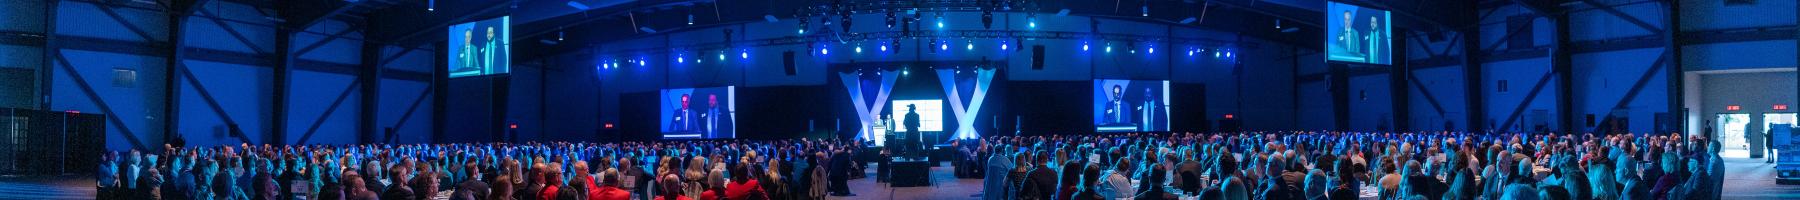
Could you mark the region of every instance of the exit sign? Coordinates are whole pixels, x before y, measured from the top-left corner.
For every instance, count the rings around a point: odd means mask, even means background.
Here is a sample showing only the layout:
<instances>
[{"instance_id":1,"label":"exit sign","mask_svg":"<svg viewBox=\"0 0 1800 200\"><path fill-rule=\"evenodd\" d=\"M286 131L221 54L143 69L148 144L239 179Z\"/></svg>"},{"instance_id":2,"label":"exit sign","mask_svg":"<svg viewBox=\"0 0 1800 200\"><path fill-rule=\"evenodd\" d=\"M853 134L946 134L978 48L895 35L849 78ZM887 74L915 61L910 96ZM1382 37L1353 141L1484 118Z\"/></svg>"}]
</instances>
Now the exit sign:
<instances>
[{"instance_id":1,"label":"exit sign","mask_svg":"<svg viewBox=\"0 0 1800 200\"><path fill-rule=\"evenodd\" d=\"M1788 105L1784 104L1776 104L1772 106L1773 111L1774 110L1786 110L1788 109Z\"/></svg>"},{"instance_id":2,"label":"exit sign","mask_svg":"<svg viewBox=\"0 0 1800 200\"><path fill-rule=\"evenodd\" d=\"M1728 105L1726 108L1727 111L1737 111L1741 110L1741 106L1737 105Z\"/></svg>"}]
</instances>

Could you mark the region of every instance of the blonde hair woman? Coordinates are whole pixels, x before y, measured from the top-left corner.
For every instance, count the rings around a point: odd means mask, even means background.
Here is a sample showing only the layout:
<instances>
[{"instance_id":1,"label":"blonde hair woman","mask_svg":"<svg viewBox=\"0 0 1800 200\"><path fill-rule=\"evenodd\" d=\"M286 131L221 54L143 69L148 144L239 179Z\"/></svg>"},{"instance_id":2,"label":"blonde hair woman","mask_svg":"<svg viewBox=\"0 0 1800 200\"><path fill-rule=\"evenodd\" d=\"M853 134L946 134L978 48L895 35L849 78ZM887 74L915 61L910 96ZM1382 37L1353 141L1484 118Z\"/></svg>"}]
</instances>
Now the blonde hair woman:
<instances>
[{"instance_id":1,"label":"blonde hair woman","mask_svg":"<svg viewBox=\"0 0 1800 200\"><path fill-rule=\"evenodd\" d=\"M690 161L683 177L686 183L683 189L684 196L693 197L700 197L702 192L706 189L704 183L708 166L705 161L705 157L695 156Z\"/></svg>"}]
</instances>

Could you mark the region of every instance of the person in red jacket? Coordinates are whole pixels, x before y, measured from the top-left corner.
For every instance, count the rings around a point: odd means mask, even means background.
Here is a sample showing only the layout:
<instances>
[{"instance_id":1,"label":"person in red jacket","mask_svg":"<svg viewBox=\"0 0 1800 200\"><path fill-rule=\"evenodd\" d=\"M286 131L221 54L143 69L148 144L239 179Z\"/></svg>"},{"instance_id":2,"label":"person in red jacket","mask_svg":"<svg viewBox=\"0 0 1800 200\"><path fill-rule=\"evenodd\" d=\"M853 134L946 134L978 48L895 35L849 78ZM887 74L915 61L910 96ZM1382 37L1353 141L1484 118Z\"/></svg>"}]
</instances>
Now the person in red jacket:
<instances>
[{"instance_id":1,"label":"person in red jacket","mask_svg":"<svg viewBox=\"0 0 1800 200\"><path fill-rule=\"evenodd\" d=\"M751 173L748 169L748 164L742 164L732 167L730 172L731 176L731 181L727 183L725 195L727 199L736 200L764 200L769 199L766 193L756 180L747 176Z\"/></svg>"},{"instance_id":2,"label":"person in red jacket","mask_svg":"<svg viewBox=\"0 0 1800 200\"><path fill-rule=\"evenodd\" d=\"M721 200L725 199L725 183L727 182L723 176L724 170L714 170L706 176L705 189L699 199L702 200Z\"/></svg>"},{"instance_id":3,"label":"person in red jacket","mask_svg":"<svg viewBox=\"0 0 1800 200\"><path fill-rule=\"evenodd\" d=\"M561 174L562 174L560 163L550 163L545 170L544 177L546 181L545 185L539 194L539 198L545 200L558 199L557 196L560 189L564 187Z\"/></svg>"},{"instance_id":4,"label":"person in red jacket","mask_svg":"<svg viewBox=\"0 0 1800 200\"><path fill-rule=\"evenodd\" d=\"M608 169L601 174L602 186L597 190L592 190L590 193L590 200L630 200L631 195L628 191L624 190L619 187L623 181L617 169Z\"/></svg>"},{"instance_id":5,"label":"person in red jacket","mask_svg":"<svg viewBox=\"0 0 1800 200\"><path fill-rule=\"evenodd\" d=\"M658 183L660 187L657 196L654 200L692 200L692 199L683 195L683 187L682 179L671 172L670 174L664 174Z\"/></svg>"}]
</instances>

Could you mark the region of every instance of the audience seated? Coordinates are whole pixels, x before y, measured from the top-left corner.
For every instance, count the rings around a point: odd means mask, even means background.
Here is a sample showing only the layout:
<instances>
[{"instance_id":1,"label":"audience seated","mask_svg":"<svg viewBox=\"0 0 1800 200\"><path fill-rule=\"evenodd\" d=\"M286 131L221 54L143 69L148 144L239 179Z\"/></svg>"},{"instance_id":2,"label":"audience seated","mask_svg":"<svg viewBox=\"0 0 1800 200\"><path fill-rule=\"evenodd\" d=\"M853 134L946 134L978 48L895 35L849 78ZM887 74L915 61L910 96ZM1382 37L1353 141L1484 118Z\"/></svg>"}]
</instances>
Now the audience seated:
<instances>
[{"instance_id":1,"label":"audience seated","mask_svg":"<svg viewBox=\"0 0 1800 200\"><path fill-rule=\"evenodd\" d=\"M1591 135L1448 133L1252 132L1208 134L1187 133L1062 135L1019 137L989 137L972 142L996 147L988 151L983 195L988 199L1175 199L1186 197L1206 199L1576 199L1716 199L1721 172L1713 141L1681 135ZM1652 168L1640 171L1632 167L1652 163Z\"/></svg>"},{"instance_id":2,"label":"audience seated","mask_svg":"<svg viewBox=\"0 0 1800 200\"><path fill-rule=\"evenodd\" d=\"M962 176L981 176L982 199L1054 200L1059 199L1366 199L1718 199L1723 174L1716 141L1682 135L1591 135L1448 133L1250 132L1228 133L1137 133L1031 136L1027 137L997 136L957 141L956 166ZM855 142L800 139L765 141L684 141L596 143L298 145L294 146L250 145L203 147L168 146L159 151L124 151L101 154L97 199L453 199L550 200L825 199L827 195L853 196L847 180L857 178L864 162L853 158L862 146Z\"/></svg>"}]
</instances>

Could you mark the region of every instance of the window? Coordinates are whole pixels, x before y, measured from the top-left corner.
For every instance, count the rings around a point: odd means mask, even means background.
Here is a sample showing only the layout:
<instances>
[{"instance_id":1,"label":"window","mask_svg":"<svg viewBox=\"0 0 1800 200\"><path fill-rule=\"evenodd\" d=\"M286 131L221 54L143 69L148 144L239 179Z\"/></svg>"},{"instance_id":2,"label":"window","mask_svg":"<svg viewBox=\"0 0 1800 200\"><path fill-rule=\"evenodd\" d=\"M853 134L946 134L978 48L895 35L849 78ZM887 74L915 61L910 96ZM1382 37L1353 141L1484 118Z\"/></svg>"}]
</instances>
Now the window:
<instances>
[{"instance_id":1,"label":"window","mask_svg":"<svg viewBox=\"0 0 1800 200\"><path fill-rule=\"evenodd\" d=\"M1496 86L1498 93L1508 93L1509 91L1509 85L1507 80L1498 80Z\"/></svg>"},{"instance_id":2,"label":"window","mask_svg":"<svg viewBox=\"0 0 1800 200\"><path fill-rule=\"evenodd\" d=\"M130 88L135 87L135 85L137 74L134 69L118 68L114 68L114 74L112 84L115 87L126 88Z\"/></svg>"}]
</instances>

